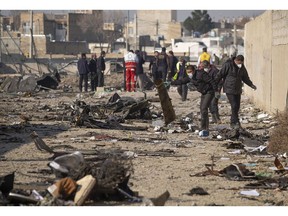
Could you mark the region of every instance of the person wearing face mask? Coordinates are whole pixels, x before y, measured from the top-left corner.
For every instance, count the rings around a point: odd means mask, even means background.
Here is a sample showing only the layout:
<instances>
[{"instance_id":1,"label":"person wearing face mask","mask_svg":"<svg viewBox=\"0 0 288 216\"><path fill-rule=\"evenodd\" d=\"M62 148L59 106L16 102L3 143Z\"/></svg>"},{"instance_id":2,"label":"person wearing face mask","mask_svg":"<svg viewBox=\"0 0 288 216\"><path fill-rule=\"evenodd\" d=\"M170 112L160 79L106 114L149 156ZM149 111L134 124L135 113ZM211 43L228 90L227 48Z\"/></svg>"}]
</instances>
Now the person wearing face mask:
<instances>
[{"instance_id":1,"label":"person wearing face mask","mask_svg":"<svg viewBox=\"0 0 288 216\"><path fill-rule=\"evenodd\" d=\"M216 81L220 82L219 81L223 78L223 92L227 94L226 95L230 104L231 108L231 112L230 125L232 129L239 129L241 126L239 120L239 113L240 105L242 90L242 82L249 86L256 91L256 87L250 79L248 73L244 64L244 56L242 55L238 55L237 57L227 60L225 64L224 64L219 72L216 76ZM220 88L222 87L219 84Z\"/></svg>"},{"instance_id":2,"label":"person wearing face mask","mask_svg":"<svg viewBox=\"0 0 288 216\"><path fill-rule=\"evenodd\" d=\"M210 65L209 61L204 60L201 64L201 69L197 70L193 75L192 79L192 83L196 86L197 90L197 91L201 93L200 110L201 116L200 129L199 136L204 137L210 136L209 135L209 120L208 109L214 97L218 98L219 100L220 95L218 89L217 83L215 79L214 79L208 74Z\"/></svg>"}]
</instances>

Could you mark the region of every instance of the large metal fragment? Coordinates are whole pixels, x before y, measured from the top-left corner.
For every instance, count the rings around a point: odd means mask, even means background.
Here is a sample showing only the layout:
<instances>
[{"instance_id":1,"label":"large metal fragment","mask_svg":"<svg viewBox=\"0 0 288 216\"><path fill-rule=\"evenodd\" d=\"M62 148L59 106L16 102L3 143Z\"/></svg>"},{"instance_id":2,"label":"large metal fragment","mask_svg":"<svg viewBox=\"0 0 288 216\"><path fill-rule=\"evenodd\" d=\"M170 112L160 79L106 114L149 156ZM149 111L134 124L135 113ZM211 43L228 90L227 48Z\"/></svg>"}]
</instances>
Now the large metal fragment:
<instances>
[{"instance_id":1,"label":"large metal fragment","mask_svg":"<svg viewBox=\"0 0 288 216\"><path fill-rule=\"evenodd\" d=\"M155 81L155 84L157 88L159 97L160 99L161 106L163 111L164 119L166 125L170 123L176 119L176 117L174 109L170 98L167 90L165 86L163 81L160 79Z\"/></svg>"}]
</instances>

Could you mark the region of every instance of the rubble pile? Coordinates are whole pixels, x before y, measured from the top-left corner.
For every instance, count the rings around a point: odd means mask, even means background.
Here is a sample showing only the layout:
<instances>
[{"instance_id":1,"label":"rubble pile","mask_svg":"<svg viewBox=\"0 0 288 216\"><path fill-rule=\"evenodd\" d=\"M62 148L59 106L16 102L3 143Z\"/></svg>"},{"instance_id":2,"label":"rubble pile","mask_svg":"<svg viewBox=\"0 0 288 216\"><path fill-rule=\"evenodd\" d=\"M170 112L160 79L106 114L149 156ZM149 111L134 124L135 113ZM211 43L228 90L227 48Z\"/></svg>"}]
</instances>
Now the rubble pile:
<instances>
[{"instance_id":1,"label":"rubble pile","mask_svg":"<svg viewBox=\"0 0 288 216\"><path fill-rule=\"evenodd\" d=\"M210 124L210 137L199 137L199 95L194 91L189 91L187 101L183 102L176 91L164 89L130 93L110 88L101 92L93 92L81 93L73 91L75 83L70 83L72 87L54 89L43 85L45 91L35 90L33 85L39 86L37 79L27 78L27 82L32 83L33 90L14 93L3 93L0 98L0 192L0 205L7 206L16 205L49 206L112 205L200 205L204 206L227 205L257 206L272 205L287 205L287 171L286 150L274 152L270 147L276 143L282 146L285 141L285 133L276 132L279 125L283 129L287 119L283 117L283 122L253 106L244 98L240 115L242 128L232 130L229 125L229 105L223 94L219 102L221 122ZM272 139L274 132L279 135L277 139ZM61 77L61 84L69 82Z\"/></svg>"}]
</instances>

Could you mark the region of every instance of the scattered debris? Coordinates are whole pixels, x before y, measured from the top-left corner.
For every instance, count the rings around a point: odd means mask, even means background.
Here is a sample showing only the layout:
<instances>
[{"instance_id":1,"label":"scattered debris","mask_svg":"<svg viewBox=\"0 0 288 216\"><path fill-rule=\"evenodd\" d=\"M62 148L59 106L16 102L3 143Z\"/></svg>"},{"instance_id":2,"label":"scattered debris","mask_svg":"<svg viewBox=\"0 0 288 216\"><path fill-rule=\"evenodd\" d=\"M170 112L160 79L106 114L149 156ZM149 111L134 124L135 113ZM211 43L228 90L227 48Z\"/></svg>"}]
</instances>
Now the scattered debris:
<instances>
[{"instance_id":1,"label":"scattered debris","mask_svg":"<svg viewBox=\"0 0 288 216\"><path fill-rule=\"evenodd\" d=\"M241 196L242 195L251 196L259 196L260 194L255 190L250 190L246 191L240 191Z\"/></svg>"},{"instance_id":2,"label":"scattered debris","mask_svg":"<svg viewBox=\"0 0 288 216\"><path fill-rule=\"evenodd\" d=\"M200 187L194 187L196 188L192 188L189 192L189 193L186 194L190 196L197 195L209 195L209 193L202 188Z\"/></svg>"}]
</instances>

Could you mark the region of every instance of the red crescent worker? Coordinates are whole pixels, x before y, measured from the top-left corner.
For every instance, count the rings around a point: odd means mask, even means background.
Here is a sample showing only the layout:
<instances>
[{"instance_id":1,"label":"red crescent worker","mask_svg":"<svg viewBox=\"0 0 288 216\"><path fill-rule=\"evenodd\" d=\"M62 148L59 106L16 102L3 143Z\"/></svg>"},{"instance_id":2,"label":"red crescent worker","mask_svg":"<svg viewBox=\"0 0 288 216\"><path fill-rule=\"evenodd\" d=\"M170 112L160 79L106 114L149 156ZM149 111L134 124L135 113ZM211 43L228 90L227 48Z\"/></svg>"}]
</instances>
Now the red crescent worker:
<instances>
[{"instance_id":1,"label":"red crescent worker","mask_svg":"<svg viewBox=\"0 0 288 216\"><path fill-rule=\"evenodd\" d=\"M129 50L129 51L124 57L126 72L126 91L133 92L131 91L135 91L136 87L136 67L138 62L138 58L136 54L135 55L133 50Z\"/></svg>"}]
</instances>

